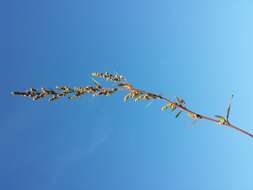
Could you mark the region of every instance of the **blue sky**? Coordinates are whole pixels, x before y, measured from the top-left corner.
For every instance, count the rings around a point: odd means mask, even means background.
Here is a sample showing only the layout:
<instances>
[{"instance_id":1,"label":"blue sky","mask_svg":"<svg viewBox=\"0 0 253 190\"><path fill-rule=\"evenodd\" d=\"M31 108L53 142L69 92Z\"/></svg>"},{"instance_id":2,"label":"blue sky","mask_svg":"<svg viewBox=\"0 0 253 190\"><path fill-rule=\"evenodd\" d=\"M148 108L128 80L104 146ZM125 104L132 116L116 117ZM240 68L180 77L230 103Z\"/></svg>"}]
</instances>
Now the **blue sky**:
<instances>
[{"instance_id":1,"label":"blue sky","mask_svg":"<svg viewBox=\"0 0 253 190\"><path fill-rule=\"evenodd\" d=\"M186 116L176 120L173 114L160 111L161 103L155 101L147 108L147 102L134 103L130 102L125 104L122 99L124 93L117 94L112 97L97 97L85 96L76 101L63 100L52 103L45 101L33 102L23 98L10 96L11 90L24 90L30 87L52 87L59 85L81 86L90 84L90 73L94 71L120 73L126 76L127 80L137 87L162 94L167 97L179 96L184 98L189 108L208 115L224 114L231 94L235 94L231 116L231 120L235 125L252 132L252 102L253 40L252 36L253 2L244 0L190 0L166 1L134 0L123 1L109 0L42 1L30 0L9 0L1 3L0 57L1 61L0 80L1 89L0 98L1 107L0 148L0 188L11 190L60 190L102 189L141 190L166 189L185 190L212 189L219 190L253 190L252 139L236 132L201 120L194 125Z\"/></svg>"}]
</instances>

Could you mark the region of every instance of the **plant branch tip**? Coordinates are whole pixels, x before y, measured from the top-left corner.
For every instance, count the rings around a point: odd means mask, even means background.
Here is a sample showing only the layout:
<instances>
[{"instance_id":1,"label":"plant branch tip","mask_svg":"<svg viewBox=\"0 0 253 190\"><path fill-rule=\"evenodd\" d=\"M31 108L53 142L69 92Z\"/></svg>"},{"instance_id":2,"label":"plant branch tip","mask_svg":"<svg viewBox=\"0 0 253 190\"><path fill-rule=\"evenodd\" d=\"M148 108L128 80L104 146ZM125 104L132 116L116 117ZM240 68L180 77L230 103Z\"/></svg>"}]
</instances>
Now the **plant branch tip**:
<instances>
[{"instance_id":1,"label":"plant branch tip","mask_svg":"<svg viewBox=\"0 0 253 190\"><path fill-rule=\"evenodd\" d=\"M30 88L24 91L12 91L10 95L17 96L21 96L30 98L34 101L36 101L47 97L50 102L65 97L70 100L74 100L84 95L89 94L93 96L111 96L119 91L126 91L127 93L123 98L124 102L128 102L131 98L134 102L141 101L159 100L165 103L161 108L162 111L170 110L172 112L176 112L175 118L179 118L184 111L193 121L197 120L202 119L218 124L225 127L229 127L234 129L241 133L245 134L253 138L253 135L235 126L230 123L229 119L231 112L231 105L234 95L232 94L230 101L227 108L225 116L219 115L214 115L214 117L210 117L202 114L197 113L187 108L185 100L179 97L176 97L172 99L163 97L162 95L149 92L139 89L135 88L132 84L128 83L123 75L117 74L119 73L113 74L106 72L105 73L97 72L91 73L92 78L91 79L92 85L75 87L63 86L57 86L53 89L42 88L40 89ZM93 78L97 78L106 82L111 82L111 87L104 87L103 84ZM116 83L116 88L114 87Z\"/></svg>"}]
</instances>

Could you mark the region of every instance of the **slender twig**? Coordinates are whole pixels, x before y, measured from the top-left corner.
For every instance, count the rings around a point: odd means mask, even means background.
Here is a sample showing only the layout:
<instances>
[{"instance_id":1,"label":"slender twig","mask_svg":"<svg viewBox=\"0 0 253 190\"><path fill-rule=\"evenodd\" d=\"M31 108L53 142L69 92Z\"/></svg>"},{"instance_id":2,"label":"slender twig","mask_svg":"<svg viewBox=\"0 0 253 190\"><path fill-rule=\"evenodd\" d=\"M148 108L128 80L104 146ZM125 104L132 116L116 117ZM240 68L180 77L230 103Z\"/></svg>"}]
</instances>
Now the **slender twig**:
<instances>
[{"instance_id":1,"label":"slender twig","mask_svg":"<svg viewBox=\"0 0 253 190\"><path fill-rule=\"evenodd\" d=\"M179 110L176 115L177 118L183 112L187 113L193 120L202 119L219 124L221 126L222 126L234 129L239 132L253 138L253 134L250 133L232 124L228 120L229 116L231 107L231 101L228 108L226 118L222 116L216 115L215 116L217 119L195 112L185 107L185 101L177 96L175 100L171 100L160 95L142 90L136 88L125 80L125 78L121 75L116 74L116 75L111 74L107 73L99 73L95 72L97 73L92 73L92 76L100 78L113 82L118 87L104 87L94 79L92 80L94 84L93 86L77 87L73 88L65 86L56 87L55 91L43 88L39 90L32 88L23 92L16 91L11 93L14 95L28 97L34 99L32 100L37 100L43 98L47 96L51 96L50 101L58 100L61 97L66 96L70 99L75 99L85 94L91 94L94 96L100 96L102 95L109 96L113 94L117 91L128 91L128 94L124 98L125 102L130 98L136 101L141 100L153 100L151 99L161 100L167 104L162 107L162 110L171 109L171 111Z\"/></svg>"},{"instance_id":2,"label":"slender twig","mask_svg":"<svg viewBox=\"0 0 253 190\"><path fill-rule=\"evenodd\" d=\"M204 115L202 114L197 113L181 105L178 105L168 99L163 97L159 95L156 96L160 96L160 99L163 100L168 103L172 104L176 107L183 111L192 115L196 117L196 119L204 119L209 121L214 122L221 125L232 128L238 131L239 132L249 136L253 138L253 134L250 133L235 126L229 123L227 123L221 124L220 121ZM127 88L123 89L121 90L130 90ZM138 90L141 91L143 90Z\"/></svg>"}]
</instances>

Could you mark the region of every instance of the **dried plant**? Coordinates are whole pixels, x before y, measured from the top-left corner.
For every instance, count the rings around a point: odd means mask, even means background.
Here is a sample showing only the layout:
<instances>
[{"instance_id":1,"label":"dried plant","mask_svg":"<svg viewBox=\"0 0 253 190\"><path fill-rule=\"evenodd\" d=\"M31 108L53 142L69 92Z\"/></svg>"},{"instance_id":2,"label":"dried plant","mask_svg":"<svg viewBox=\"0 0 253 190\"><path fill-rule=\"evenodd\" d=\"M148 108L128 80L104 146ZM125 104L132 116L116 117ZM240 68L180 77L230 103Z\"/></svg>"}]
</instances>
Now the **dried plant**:
<instances>
[{"instance_id":1,"label":"dried plant","mask_svg":"<svg viewBox=\"0 0 253 190\"><path fill-rule=\"evenodd\" d=\"M12 92L13 95L20 96L28 97L34 100L38 100L49 96L49 101L54 101L62 97L66 97L71 100L76 99L85 94L91 94L94 96L109 96L113 95L116 91L125 91L129 92L124 96L124 101L126 102L130 99L135 101L146 100L160 100L166 103L161 108L162 111L169 110L172 112L178 111L175 116L177 118L184 112L193 120L207 120L216 123L220 126L222 126L234 129L239 132L249 136L253 138L253 135L248 132L237 127L229 122L229 119L231 107L231 102L230 102L226 112L226 116L214 115L214 118L201 114L195 112L191 110L185 106L185 102L182 98L178 97L172 99L166 98L160 95L135 88L129 83L126 80L122 75L116 74L94 72L90 75L96 78L100 78L111 82L112 87L102 87L102 85L93 78L92 79L93 85L89 86L80 87L76 87L72 88L67 86L57 86L54 90L42 88L40 90L31 88L23 92L17 91Z\"/></svg>"}]
</instances>

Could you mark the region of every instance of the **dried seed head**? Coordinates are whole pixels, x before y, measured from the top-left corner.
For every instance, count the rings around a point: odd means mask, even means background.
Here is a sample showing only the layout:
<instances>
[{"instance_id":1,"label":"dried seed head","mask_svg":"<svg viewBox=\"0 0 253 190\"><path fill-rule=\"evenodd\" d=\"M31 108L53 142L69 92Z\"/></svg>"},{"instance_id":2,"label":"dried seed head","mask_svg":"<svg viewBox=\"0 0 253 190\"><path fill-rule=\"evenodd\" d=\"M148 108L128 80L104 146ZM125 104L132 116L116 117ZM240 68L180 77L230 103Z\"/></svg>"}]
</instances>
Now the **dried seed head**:
<instances>
[{"instance_id":1,"label":"dried seed head","mask_svg":"<svg viewBox=\"0 0 253 190\"><path fill-rule=\"evenodd\" d=\"M94 72L90 74L94 77L102 78L106 80L110 80L114 82L119 82L125 79L124 78L122 75L116 74L114 75L107 72L104 73Z\"/></svg>"}]
</instances>

